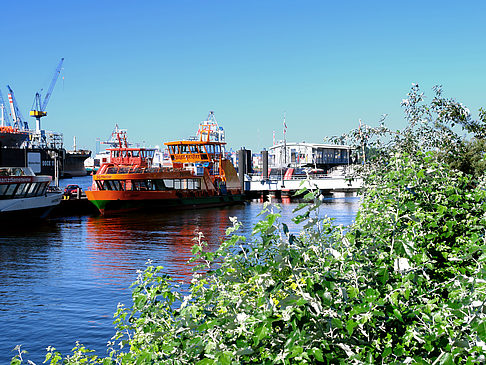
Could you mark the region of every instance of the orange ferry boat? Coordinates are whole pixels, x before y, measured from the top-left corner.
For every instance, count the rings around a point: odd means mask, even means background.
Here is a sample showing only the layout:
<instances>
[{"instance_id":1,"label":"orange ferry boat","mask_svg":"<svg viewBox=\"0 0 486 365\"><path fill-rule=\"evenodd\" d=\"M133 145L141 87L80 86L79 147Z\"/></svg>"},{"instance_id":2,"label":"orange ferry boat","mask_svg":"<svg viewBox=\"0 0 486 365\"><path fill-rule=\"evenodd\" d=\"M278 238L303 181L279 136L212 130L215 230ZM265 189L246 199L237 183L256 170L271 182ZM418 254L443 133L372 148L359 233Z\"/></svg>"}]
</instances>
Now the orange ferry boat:
<instances>
[{"instance_id":1,"label":"orange ferry boat","mask_svg":"<svg viewBox=\"0 0 486 365\"><path fill-rule=\"evenodd\" d=\"M153 167L152 163L155 149L143 148L129 148L125 131L117 131L118 147L107 149L110 153L110 162L103 164L93 178L93 184L91 190L86 191L87 198L97 207L102 215L113 215L135 210L166 211L173 208L189 208L223 206L243 202L244 198L236 171L231 161L226 158L224 148L224 132L217 124L211 111L207 121L201 122L196 138L165 143L169 151L172 167Z\"/></svg>"}]
</instances>

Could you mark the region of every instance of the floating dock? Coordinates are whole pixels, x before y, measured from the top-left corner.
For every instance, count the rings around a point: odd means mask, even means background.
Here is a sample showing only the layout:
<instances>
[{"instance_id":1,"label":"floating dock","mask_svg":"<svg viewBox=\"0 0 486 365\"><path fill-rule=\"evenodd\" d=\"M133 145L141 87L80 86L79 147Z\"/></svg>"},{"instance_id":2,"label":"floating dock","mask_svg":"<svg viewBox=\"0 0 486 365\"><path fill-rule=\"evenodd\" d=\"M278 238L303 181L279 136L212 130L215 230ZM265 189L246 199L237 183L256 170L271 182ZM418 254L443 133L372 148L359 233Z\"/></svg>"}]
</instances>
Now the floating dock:
<instances>
[{"instance_id":1,"label":"floating dock","mask_svg":"<svg viewBox=\"0 0 486 365\"><path fill-rule=\"evenodd\" d=\"M361 178L355 178L343 176L327 176L299 177L294 177L290 179L265 178L262 176L250 176L246 175L244 183L244 189L246 194L252 198L265 198L266 196L275 197L293 197L295 193L304 188L311 190L319 190L324 196L341 197L356 196L362 186L363 182Z\"/></svg>"}]
</instances>

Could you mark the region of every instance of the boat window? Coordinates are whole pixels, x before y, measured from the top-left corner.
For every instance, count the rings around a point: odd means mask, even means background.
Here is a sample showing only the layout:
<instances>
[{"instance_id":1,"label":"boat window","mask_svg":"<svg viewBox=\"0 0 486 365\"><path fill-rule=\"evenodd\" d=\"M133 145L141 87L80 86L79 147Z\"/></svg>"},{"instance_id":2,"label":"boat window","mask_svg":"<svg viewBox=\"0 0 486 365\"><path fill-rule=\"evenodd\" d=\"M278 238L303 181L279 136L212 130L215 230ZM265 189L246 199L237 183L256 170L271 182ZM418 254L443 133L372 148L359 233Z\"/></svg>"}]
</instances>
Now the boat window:
<instances>
[{"instance_id":1,"label":"boat window","mask_svg":"<svg viewBox=\"0 0 486 365\"><path fill-rule=\"evenodd\" d=\"M194 153L198 153L198 150L196 145L192 145L188 146L190 147L190 152L194 154Z\"/></svg>"},{"instance_id":2,"label":"boat window","mask_svg":"<svg viewBox=\"0 0 486 365\"><path fill-rule=\"evenodd\" d=\"M179 179L175 179L174 182L174 189L181 189L181 180Z\"/></svg>"},{"instance_id":3,"label":"boat window","mask_svg":"<svg viewBox=\"0 0 486 365\"><path fill-rule=\"evenodd\" d=\"M113 180L111 181L113 189L113 190L117 190L118 191L123 190L121 183L119 180Z\"/></svg>"},{"instance_id":4,"label":"boat window","mask_svg":"<svg viewBox=\"0 0 486 365\"><path fill-rule=\"evenodd\" d=\"M0 198L3 198L6 193L7 190L9 186L8 184L4 185L0 185Z\"/></svg>"},{"instance_id":5,"label":"boat window","mask_svg":"<svg viewBox=\"0 0 486 365\"><path fill-rule=\"evenodd\" d=\"M43 195L45 194L47 189L48 183L40 183L40 185L41 185L39 190L38 195Z\"/></svg>"},{"instance_id":6,"label":"boat window","mask_svg":"<svg viewBox=\"0 0 486 365\"><path fill-rule=\"evenodd\" d=\"M35 196L37 191L39 187L39 184L37 183L32 183L30 186L28 191L27 194L28 197L33 196Z\"/></svg>"},{"instance_id":7,"label":"boat window","mask_svg":"<svg viewBox=\"0 0 486 365\"><path fill-rule=\"evenodd\" d=\"M154 184L154 185L156 188L156 190L163 191L161 190L166 190L165 183L164 185L164 180L160 179L155 179L157 180L153 180Z\"/></svg>"},{"instance_id":8,"label":"boat window","mask_svg":"<svg viewBox=\"0 0 486 365\"><path fill-rule=\"evenodd\" d=\"M108 180L105 180L104 183L106 190L116 190L113 188L112 181Z\"/></svg>"},{"instance_id":9,"label":"boat window","mask_svg":"<svg viewBox=\"0 0 486 365\"><path fill-rule=\"evenodd\" d=\"M104 186L103 181L96 181L97 186L98 190L104 190Z\"/></svg>"},{"instance_id":10,"label":"boat window","mask_svg":"<svg viewBox=\"0 0 486 365\"><path fill-rule=\"evenodd\" d=\"M139 157L139 155L140 151L136 150L134 151L132 151L132 157Z\"/></svg>"},{"instance_id":11,"label":"boat window","mask_svg":"<svg viewBox=\"0 0 486 365\"><path fill-rule=\"evenodd\" d=\"M194 179L194 189L195 189L199 190L200 188L201 180L199 179Z\"/></svg>"},{"instance_id":12,"label":"boat window","mask_svg":"<svg viewBox=\"0 0 486 365\"><path fill-rule=\"evenodd\" d=\"M13 195L13 194L16 189L18 184L9 184L7 189L5 193L6 196L10 196Z\"/></svg>"},{"instance_id":13,"label":"boat window","mask_svg":"<svg viewBox=\"0 0 486 365\"><path fill-rule=\"evenodd\" d=\"M195 189L194 184L195 180L193 179L188 179L187 182L187 189L191 190Z\"/></svg>"},{"instance_id":14,"label":"boat window","mask_svg":"<svg viewBox=\"0 0 486 365\"><path fill-rule=\"evenodd\" d=\"M135 180L132 180L132 190L135 191L139 191L140 189L140 185L139 181Z\"/></svg>"},{"instance_id":15,"label":"boat window","mask_svg":"<svg viewBox=\"0 0 486 365\"><path fill-rule=\"evenodd\" d=\"M18 187L15 194L18 197L22 197L24 195L25 191L25 189L27 185L26 183L21 183L17 185L19 186Z\"/></svg>"},{"instance_id":16,"label":"boat window","mask_svg":"<svg viewBox=\"0 0 486 365\"><path fill-rule=\"evenodd\" d=\"M147 191L147 190L151 190L151 181L147 180L141 180L140 183L140 190Z\"/></svg>"},{"instance_id":17,"label":"boat window","mask_svg":"<svg viewBox=\"0 0 486 365\"><path fill-rule=\"evenodd\" d=\"M174 180L172 179L164 179L163 181L165 186L169 189L173 189L174 187Z\"/></svg>"}]
</instances>

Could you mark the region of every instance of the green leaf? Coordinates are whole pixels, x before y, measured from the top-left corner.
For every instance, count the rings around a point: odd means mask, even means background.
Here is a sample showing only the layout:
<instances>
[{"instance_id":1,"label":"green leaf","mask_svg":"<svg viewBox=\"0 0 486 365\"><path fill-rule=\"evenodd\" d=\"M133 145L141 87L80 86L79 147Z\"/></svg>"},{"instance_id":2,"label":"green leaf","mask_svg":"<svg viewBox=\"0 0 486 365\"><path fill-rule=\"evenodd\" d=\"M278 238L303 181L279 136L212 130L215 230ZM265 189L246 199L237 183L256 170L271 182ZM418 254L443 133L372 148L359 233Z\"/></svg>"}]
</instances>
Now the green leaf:
<instances>
[{"instance_id":1,"label":"green leaf","mask_svg":"<svg viewBox=\"0 0 486 365\"><path fill-rule=\"evenodd\" d=\"M484 320L478 324L477 328L477 332L479 337L482 341L486 341L486 320Z\"/></svg>"},{"instance_id":2,"label":"green leaf","mask_svg":"<svg viewBox=\"0 0 486 365\"><path fill-rule=\"evenodd\" d=\"M348 332L349 335L352 335L353 332L357 325L358 327L358 323L352 319L349 319L346 324L346 328Z\"/></svg>"},{"instance_id":3,"label":"green leaf","mask_svg":"<svg viewBox=\"0 0 486 365\"><path fill-rule=\"evenodd\" d=\"M310 352L313 354L317 361L322 362L324 362L324 359L322 350L317 348L312 348Z\"/></svg>"},{"instance_id":4,"label":"green leaf","mask_svg":"<svg viewBox=\"0 0 486 365\"><path fill-rule=\"evenodd\" d=\"M437 360L439 360L439 365L454 365L453 356L449 353L442 353Z\"/></svg>"}]
</instances>

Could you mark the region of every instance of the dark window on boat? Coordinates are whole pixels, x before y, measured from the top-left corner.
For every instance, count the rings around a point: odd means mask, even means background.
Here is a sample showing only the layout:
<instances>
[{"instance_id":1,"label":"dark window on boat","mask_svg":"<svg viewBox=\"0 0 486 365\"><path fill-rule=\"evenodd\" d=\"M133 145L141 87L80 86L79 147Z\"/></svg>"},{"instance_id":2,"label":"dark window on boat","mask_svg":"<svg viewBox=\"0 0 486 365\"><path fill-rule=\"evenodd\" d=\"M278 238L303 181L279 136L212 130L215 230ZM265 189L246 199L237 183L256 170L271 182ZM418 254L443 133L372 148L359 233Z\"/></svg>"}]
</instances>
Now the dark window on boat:
<instances>
[{"instance_id":1,"label":"dark window on boat","mask_svg":"<svg viewBox=\"0 0 486 365\"><path fill-rule=\"evenodd\" d=\"M47 189L48 184L47 182L45 183L40 183L41 186L39 190L39 194L37 195L43 195L45 194Z\"/></svg>"},{"instance_id":2,"label":"dark window on boat","mask_svg":"<svg viewBox=\"0 0 486 365\"><path fill-rule=\"evenodd\" d=\"M117 190L114 187L113 182L110 180L105 180L104 185L105 183L105 189L108 190Z\"/></svg>"},{"instance_id":3,"label":"dark window on boat","mask_svg":"<svg viewBox=\"0 0 486 365\"><path fill-rule=\"evenodd\" d=\"M112 187L113 189L111 190L115 190L119 191L124 190L122 185L121 181L117 180L113 180L111 181Z\"/></svg>"},{"instance_id":4,"label":"dark window on boat","mask_svg":"<svg viewBox=\"0 0 486 365\"><path fill-rule=\"evenodd\" d=\"M152 184L150 180L141 180L140 183L141 190L145 191L150 190L152 190Z\"/></svg>"},{"instance_id":5,"label":"dark window on boat","mask_svg":"<svg viewBox=\"0 0 486 365\"><path fill-rule=\"evenodd\" d=\"M10 185L6 184L4 185L0 185L0 199L5 198L5 196L9 186Z\"/></svg>"},{"instance_id":6,"label":"dark window on boat","mask_svg":"<svg viewBox=\"0 0 486 365\"><path fill-rule=\"evenodd\" d=\"M97 186L98 190L105 190L104 187L103 181L98 181L100 180L96 181Z\"/></svg>"},{"instance_id":7,"label":"dark window on boat","mask_svg":"<svg viewBox=\"0 0 486 365\"><path fill-rule=\"evenodd\" d=\"M132 190L140 191L144 191L151 190L151 181L149 186L149 181L145 180L132 180Z\"/></svg>"},{"instance_id":8,"label":"dark window on boat","mask_svg":"<svg viewBox=\"0 0 486 365\"><path fill-rule=\"evenodd\" d=\"M154 181L153 179L154 186L156 189L154 190L160 190L158 191L166 190L166 187L164 183L164 180L160 179L155 179Z\"/></svg>"},{"instance_id":9,"label":"dark window on boat","mask_svg":"<svg viewBox=\"0 0 486 365\"><path fill-rule=\"evenodd\" d=\"M140 190L140 186L139 181L135 180L132 180L132 190L137 191L139 191Z\"/></svg>"},{"instance_id":10,"label":"dark window on boat","mask_svg":"<svg viewBox=\"0 0 486 365\"><path fill-rule=\"evenodd\" d=\"M7 189L5 193L5 196L10 197L13 195L18 185L19 184L9 184Z\"/></svg>"},{"instance_id":11,"label":"dark window on boat","mask_svg":"<svg viewBox=\"0 0 486 365\"><path fill-rule=\"evenodd\" d=\"M27 185L26 183L19 183L15 193L16 198L17 197L23 197L25 193L25 189Z\"/></svg>"}]
</instances>

